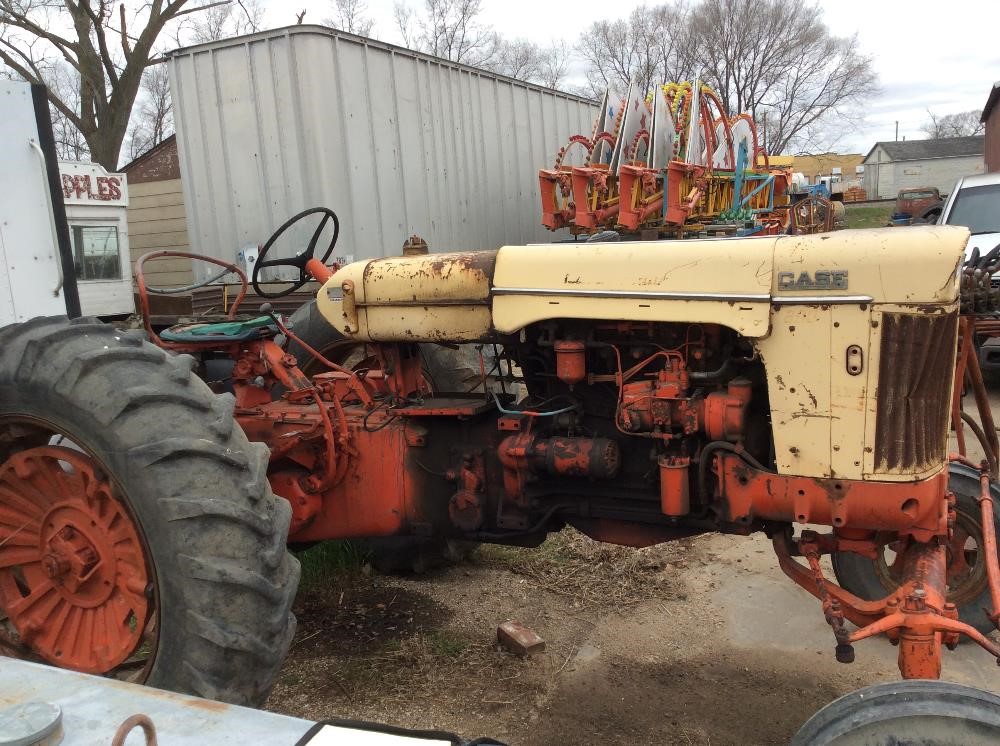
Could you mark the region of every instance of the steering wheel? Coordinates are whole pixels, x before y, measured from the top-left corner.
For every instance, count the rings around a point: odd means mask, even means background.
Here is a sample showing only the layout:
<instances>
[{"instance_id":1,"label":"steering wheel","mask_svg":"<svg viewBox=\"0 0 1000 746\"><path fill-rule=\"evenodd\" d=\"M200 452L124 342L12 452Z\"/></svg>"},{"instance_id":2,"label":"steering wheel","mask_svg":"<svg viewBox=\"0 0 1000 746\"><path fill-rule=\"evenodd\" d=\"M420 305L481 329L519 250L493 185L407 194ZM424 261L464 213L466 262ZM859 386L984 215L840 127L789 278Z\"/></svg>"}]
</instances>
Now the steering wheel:
<instances>
[{"instance_id":1,"label":"steering wheel","mask_svg":"<svg viewBox=\"0 0 1000 746\"><path fill-rule=\"evenodd\" d=\"M303 211L295 215L278 228L262 247L253 269L251 283L255 292L261 297L271 299L283 297L297 290L313 279L307 268L307 264L314 259L316 245L329 220L333 220L334 230L333 237L319 261L324 264L332 254L339 236L339 219L331 209L324 207L315 207ZM265 260L267 253L286 230L303 218L316 213L323 215L306 249L293 257L284 259ZM299 270L299 277L291 287L274 293L265 292L259 285L259 273L264 267L289 266Z\"/></svg>"},{"instance_id":2,"label":"steering wheel","mask_svg":"<svg viewBox=\"0 0 1000 746\"><path fill-rule=\"evenodd\" d=\"M162 295L170 295L183 294L212 284L229 274L235 274L240 280L240 290L235 300L231 305L227 314L229 319L235 318L237 311L246 295L248 288L248 281L245 273L236 265L218 258L181 251L165 250L157 250L142 255L135 263L134 273L143 319L149 319L149 294ZM157 287L147 284L145 277L145 265L150 261L163 258L182 258L209 263L223 268L221 271L204 280L180 287Z\"/></svg>"}]
</instances>

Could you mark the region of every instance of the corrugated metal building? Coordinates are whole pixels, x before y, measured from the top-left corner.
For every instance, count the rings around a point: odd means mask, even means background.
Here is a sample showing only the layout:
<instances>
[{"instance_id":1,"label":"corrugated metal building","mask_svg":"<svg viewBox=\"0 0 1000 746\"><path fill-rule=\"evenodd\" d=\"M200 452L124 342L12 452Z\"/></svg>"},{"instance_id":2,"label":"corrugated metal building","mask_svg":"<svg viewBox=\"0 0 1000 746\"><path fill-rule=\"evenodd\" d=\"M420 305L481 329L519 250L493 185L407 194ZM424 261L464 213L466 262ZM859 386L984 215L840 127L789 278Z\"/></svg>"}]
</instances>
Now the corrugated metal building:
<instances>
[{"instance_id":1,"label":"corrugated metal building","mask_svg":"<svg viewBox=\"0 0 1000 746\"><path fill-rule=\"evenodd\" d=\"M992 88L980 119L985 125L985 138L984 155L985 171L990 172L1000 171L1000 104L1000 81L996 81Z\"/></svg>"},{"instance_id":2,"label":"corrugated metal building","mask_svg":"<svg viewBox=\"0 0 1000 746\"><path fill-rule=\"evenodd\" d=\"M900 189L922 187L937 187L942 194L950 193L959 177L983 172L984 137L980 136L970 136L922 140L878 142L864 158L863 186L870 198L895 198Z\"/></svg>"},{"instance_id":3,"label":"corrugated metal building","mask_svg":"<svg viewBox=\"0 0 1000 746\"><path fill-rule=\"evenodd\" d=\"M318 26L300 25L177 50L168 56L191 249L233 260L241 246L260 243L290 215L317 204L332 207L341 216L342 232L336 255L357 259L397 254L404 240L414 232L427 240L433 251L494 248L501 245L554 239L540 224L537 170L552 163L556 152L574 133L590 134L597 107L588 99L539 87L381 42Z\"/></svg>"}]
</instances>

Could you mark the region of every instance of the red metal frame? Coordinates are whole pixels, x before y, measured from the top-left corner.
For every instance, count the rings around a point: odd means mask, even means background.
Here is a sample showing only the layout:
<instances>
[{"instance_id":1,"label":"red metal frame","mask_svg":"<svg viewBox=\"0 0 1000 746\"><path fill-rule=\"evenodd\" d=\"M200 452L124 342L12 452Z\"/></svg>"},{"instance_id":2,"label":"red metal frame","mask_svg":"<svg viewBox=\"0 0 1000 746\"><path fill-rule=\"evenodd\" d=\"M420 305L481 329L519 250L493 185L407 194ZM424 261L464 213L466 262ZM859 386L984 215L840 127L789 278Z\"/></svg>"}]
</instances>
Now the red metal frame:
<instances>
[{"instance_id":1,"label":"red metal frame","mask_svg":"<svg viewBox=\"0 0 1000 746\"><path fill-rule=\"evenodd\" d=\"M958 454L964 457L967 453L964 427L967 423L977 436L988 460L993 478L999 478L998 456L1000 452L1000 443L977 353L975 341L977 333L985 337L1000 336L1000 323L991 319L983 320L964 315L959 318L959 341L952 400L952 427L956 435ZM964 413L962 405L963 393L970 388L976 404L979 423Z\"/></svg>"},{"instance_id":2,"label":"red metal frame","mask_svg":"<svg viewBox=\"0 0 1000 746\"><path fill-rule=\"evenodd\" d=\"M163 250L146 253L135 262L135 278L140 306L140 310L145 330L152 342L163 348L181 352L205 350L205 344L188 345L162 340L152 327L149 300L150 291L145 280L145 264L151 261L164 258L185 258L197 261L202 261L222 267L235 274L239 277L241 285L240 291L226 314L228 319L235 319L238 310L248 291L248 279L245 273L236 265L217 258L179 251Z\"/></svg>"},{"instance_id":3,"label":"red metal frame","mask_svg":"<svg viewBox=\"0 0 1000 746\"><path fill-rule=\"evenodd\" d=\"M804 530L799 540L794 542L787 533L776 534L773 543L782 570L796 583L821 600L824 614L836 635L838 660L853 661L853 643L885 633L893 644L899 646L899 668L904 678L939 678L941 670L941 644L953 650L961 635L967 636L1000 661L1000 646L969 625L960 621L955 604L947 601L947 543L954 528L954 509L950 507L946 533L927 541L910 541L903 549L902 581L897 589L877 601L864 601L824 577L819 561L820 555L838 550L859 551L858 540L842 541L836 533L824 536ZM1000 576L995 537L991 531L984 530L982 550L986 565L992 608L988 613L995 626L1000 618ZM982 526L993 526L993 502L989 469L985 463L980 468L980 501ZM804 567L792 558L793 552L805 557L810 567ZM860 628L849 633L844 626L845 618ZM977 468L961 456L953 455L952 460ZM953 506L954 496L947 495L949 506ZM873 548L877 546L874 537L867 542Z\"/></svg>"}]
</instances>

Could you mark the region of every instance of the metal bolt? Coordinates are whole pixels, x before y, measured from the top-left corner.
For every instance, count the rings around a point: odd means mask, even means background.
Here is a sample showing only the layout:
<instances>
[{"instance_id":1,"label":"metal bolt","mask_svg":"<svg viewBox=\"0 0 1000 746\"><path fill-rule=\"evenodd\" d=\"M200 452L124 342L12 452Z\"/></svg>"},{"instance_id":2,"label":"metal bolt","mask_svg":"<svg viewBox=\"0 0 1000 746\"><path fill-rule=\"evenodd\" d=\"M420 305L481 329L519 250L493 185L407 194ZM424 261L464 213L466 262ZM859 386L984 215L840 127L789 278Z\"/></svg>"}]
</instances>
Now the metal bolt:
<instances>
[{"instance_id":1,"label":"metal bolt","mask_svg":"<svg viewBox=\"0 0 1000 746\"><path fill-rule=\"evenodd\" d=\"M52 579L57 579L69 570L69 563L55 554L49 553L42 558L42 565L47 576Z\"/></svg>"}]
</instances>

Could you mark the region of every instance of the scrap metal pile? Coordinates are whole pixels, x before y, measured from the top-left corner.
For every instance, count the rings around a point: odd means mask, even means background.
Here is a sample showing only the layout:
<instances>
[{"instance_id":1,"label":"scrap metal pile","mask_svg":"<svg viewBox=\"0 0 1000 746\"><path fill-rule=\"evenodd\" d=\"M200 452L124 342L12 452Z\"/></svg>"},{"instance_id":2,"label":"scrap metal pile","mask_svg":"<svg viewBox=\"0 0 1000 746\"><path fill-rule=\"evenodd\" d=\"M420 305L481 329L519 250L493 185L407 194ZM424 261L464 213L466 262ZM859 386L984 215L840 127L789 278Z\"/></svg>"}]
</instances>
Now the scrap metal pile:
<instances>
[{"instance_id":1,"label":"scrap metal pile","mask_svg":"<svg viewBox=\"0 0 1000 746\"><path fill-rule=\"evenodd\" d=\"M697 233L772 234L786 232L795 221L788 194L792 171L771 167L758 138L756 124L747 113L730 116L717 93L709 85L697 81L659 85L647 96L633 83L623 99L610 92L605 94L591 136L575 135L559 150L553 168L539 170L543 225L552 230L568 227L575 236L610 228L632 233L653 232L658 237L680 237ZM583 161L581 165L565 164L571 153Z\"/></svg>"}]
</instances>

